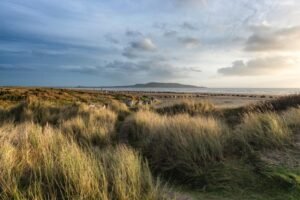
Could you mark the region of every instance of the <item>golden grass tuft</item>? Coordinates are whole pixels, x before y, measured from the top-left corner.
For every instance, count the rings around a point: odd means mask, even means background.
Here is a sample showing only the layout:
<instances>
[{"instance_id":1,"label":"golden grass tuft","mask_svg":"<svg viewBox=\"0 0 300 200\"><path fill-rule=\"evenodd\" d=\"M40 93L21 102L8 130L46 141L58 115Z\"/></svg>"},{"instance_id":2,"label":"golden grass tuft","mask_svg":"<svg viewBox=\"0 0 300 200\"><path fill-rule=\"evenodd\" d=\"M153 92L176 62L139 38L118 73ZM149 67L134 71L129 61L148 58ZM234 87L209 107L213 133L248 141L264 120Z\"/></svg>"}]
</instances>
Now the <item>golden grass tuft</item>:
<instances>
[{"instance_id":1,"label":"golden grass tuft","mask_svg":"<svg viewBox=\"0 0 300 200\"><path fill-rule=\"evenodd\" d=\"M266 113L252 113L244 115L243 122L239 126L234 137L241 143L240 145L244 147L248 147L252 149L257 150L268 148L281 148L290 144L291 132L286 123L282 117L275 113L268 112Z\"/></svg>"},{"instance_id":2,"label":"golden grass tuft","mask_svg":"<svg viewBox=\"0 0 300 200\"><path fill-rule=\"evenodd\" d=\"M283 113L283 115L282 115L285 121L290 128L297 132L299 132L300 128L300 108L292 108L288 110Z\"/></svg>"},{"instance_id":3,"label":"golden grass tuft","mask_svg":"<svg viewBox=\"0 0 300 200\"><path fill-rule=\"evenodd\" d=\"M115 130L115 126L117 119L117 115L112 111L108 109L104 108L90 108L86 106L83 108L79 109L79 113L77 116L65 121L61 123L61 128L64 134L68 135L68 136L76 139L80 144L95 145L99 145L99 146L111 143L115 138L116 135Z\"/></svg>"},{"instance_id":4,"label":"golden grass tuft","mask_svg":"<svg viewBox=\"0 0 300 200\"><path fill-rule=\"evenodd\" d=\"M180 114L188 114L193 116L194 115L208 114L212 114L216 109L214 105L208 101L201 101L197 102L192 100L184 100L183 102L177 103L173 105L164 107L157 109L157 112L161 114L173 115Z\"/></svg>"},{"instance_id":5,"label":"golden grass tuft","mask_svg":"<svg viewBox=\"0 0 300 200\"><path fill-rule=\"evenodd\" d=\"M17 123L32 122L43 126L50 125L54 126L58 128L62 128L65 134L75 139L82 144L95 144L99 145L103 144L107 144L115 137L115 127L117 120L117 114L113 111L100 105L74 104L62 106L54 105L49 102L38 102L35 101L27 103L22 103L10 109L0 111L0 123Z\"/></svg>"},{"instance_id":6,"label":"golden grass tuft","mask_svg":"<svg viewBox=\"0 0 300 200\"><path fill-rule=\"evenodd\" d=\"M150 171L171 181L177 181L185 186L193 186L198 189L229 192L236 191L243 192L267 190L271 192L279 190L288 195L287 191L280 189L299 190L299 172L298 168L300 117L298 105L299 96L284 97L276 100L236 109L217 109L208 102L186 102L154 111L149 107L141 107L129 110L127 106L115 99L127 100L131 98L119 94L104 97L104 94L80 91L43 89L0 89L0 102L6 102L0 111L0 199L75 199L132 200L143 199L147 200L168 199L175 197L176 192L166 191L164 186L154 177ZM278 160L278 157L287 155L292 158ZM292 165L283 164L286 161L293 161ZM16 107L11 102L20 102ZM222 120L230 122L226 125ZM272 152L271 157L267 152ZM183 198L179 193L179 199Z\"/></svg>"},{"instance_id":7,"label":"golden grass tuft","mask_svg":"<svg viewBox=\"0 0 300 200\"><path fill-rule=\"evenodd\" d=\"M44 127L30 123L27 123L16 126L6 125L0 128L0 141L2 145L0 147L0 199L91 199L124 200L131 199L135 200L146 199L158 199L160 195L159 190L151 175L146 163L142 161L138 153L125 146L112 148L108 151L103 151L96 152L92 149L88 150L83 150L73 141L67 138L58 130L48 126Z\"/></svg>"},{"instance_id":8,"label":"golden grass tuft","mask_svg":"<svg viewBox=\"0 0 300 200\"><path fill-rule=\"evenodd\" d=\"M226 128L222 123L212 118L196 117L194 118L187 115L178 115L170 117L166 116L161 116L149 111L140 111L126 121L122 129L120 137L125 138L130 144L139 149L146 155L152 168L160 173L169 174L186 182L202 180L205 173L204 168L223 158L223 143L226 137Z\"/></svg>"},{"instance_id":9,"label":"golden grass tuft","mask_svg":"<svg viewBox=\"0 0 300 200\"><path fill-rule=\"evenodd\" d=\"M125 146L120 146L115 149L109 148L100 154L103 164L105 171L106 176L111 185L113 185L112 196L116 199L152 199L165 198L162 192L162 185L157 181L153 178L147 163L143 161L140 155L135 151Z\"/></svg>"}]
</instances>

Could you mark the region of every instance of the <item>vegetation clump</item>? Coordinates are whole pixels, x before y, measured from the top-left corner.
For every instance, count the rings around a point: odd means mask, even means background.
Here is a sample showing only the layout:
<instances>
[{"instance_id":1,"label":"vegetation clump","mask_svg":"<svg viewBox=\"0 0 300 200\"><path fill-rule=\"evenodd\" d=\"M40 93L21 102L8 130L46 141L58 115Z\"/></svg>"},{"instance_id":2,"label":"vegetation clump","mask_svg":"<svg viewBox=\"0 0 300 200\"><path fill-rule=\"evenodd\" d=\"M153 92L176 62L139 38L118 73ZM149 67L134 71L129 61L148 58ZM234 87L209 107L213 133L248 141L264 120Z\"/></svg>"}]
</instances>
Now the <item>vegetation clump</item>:
<instances>
[{"instance_id":1,"label":"vegetation clump","mask_svg":"<svg viewBox=\"0 0 300 200\"><path fill-rule=\"evenodd\" d=\"M180 114L188 114L192 116L199 115L207 114L211 114L216 111L216 110L215 106L211 103L207 101L203 101L197 102L189 100L186 100L176 104L157 109L157 112L161 114L173 115Z\"/></svg>"},{"instance_id":2,"label":"vegetation clump","mask_svg":"<svg viewBox=\"0 0 300 200\"><path fill-rule=\"evenodd\" d=\"M269 148L278 148L286 146L290 144L291 140L291 132L283 118L275 113L254 113L246 114L242 122L239 126L236 134L235 135L237 140L241 142L241 146L250 148L255 150Z\"/></svg>"},{"instance_id":3,"label":"vegetation clump","mask_svg":"<svg viewBox=\"0 0 300 200\"><path fill-rule=\"evenodd\" d=\"M63 135L60 130L54 129L48 126L43 129L41 126L30 123L25 123L17 126L7 125L0 128L0 140L1 144L0 151L0 173L1 177L0 182L0 195L1 199L102 199L121 200L158 199L160 195L158 186L151 174L147 165L136 151L124 146L120 146L104 151L96 151L92 149L83 150L73 141Z\"/></svg>"},{"instance_id":4,"label":"vegetation clump","mask_svg":"<svg viewBox=\"0 0 300 200\"><path fill-rule=\"evenodd\" d=\"M228 123L232 126L235 126L241 123L245 114L254 113L264 113L271 112L280 113L288 110L292 108L298 108L300 105L300 95L291 95L287 96L284 96L272 99L273 100L259 102L257 103L244 106L236 108L229 109L225 109L221 112L227 123Z\"/></svg>"},{"instance_id":5,"label":"vegetation clump","mask_svg":"<svg viewBox=\"0 0 300 200\"><path fill-rule=\"evenodd\" d=\"M0 199L75 199L132 200L190 199L179 192L178 186L196 191L198 199L281 199L299 199L300 193L300 133L300 113L298 96L290 96L239 108L217 108L209 102L185 102L157 109L142 105L136 109L129 108L123 103L130 99L130 95L97 93L89 91L76 91L60 89L37 89L5 88L0 91ZM176 185L176 192L167 188L165 182Z\"/></svg>"},{"instance_id":6,"label":"vegetation clump","mask_svg":"<svg viewBox=\"0 0 300 200\"><path fill-rule=\"evenodd\" d=\"M299 134L300 126L300 108L292 108L283 113L283 118L288 126L292 129L293 129L294 132L298 132Z\"/></svg>"},{"instance_id":7,"label":"vegetation clump","mask_svg":"<svg viewBox=\"0 0 300 200\"><path fill-rule=\"evenodd\" d=\"M205 175L205 169L215 162L223 158L223 144L226 137L226 128L221 122L212 118L196 117L194 118L187 115L165 116L161 116L149 111L140 111L126 121L123 128L121 137L125 138L133 146L141 150L148 159L150 164L154 170L162 174L168 174L184 182L199 182L199 184L203 184L207 182Z\"/></svg>"}]
</instances>

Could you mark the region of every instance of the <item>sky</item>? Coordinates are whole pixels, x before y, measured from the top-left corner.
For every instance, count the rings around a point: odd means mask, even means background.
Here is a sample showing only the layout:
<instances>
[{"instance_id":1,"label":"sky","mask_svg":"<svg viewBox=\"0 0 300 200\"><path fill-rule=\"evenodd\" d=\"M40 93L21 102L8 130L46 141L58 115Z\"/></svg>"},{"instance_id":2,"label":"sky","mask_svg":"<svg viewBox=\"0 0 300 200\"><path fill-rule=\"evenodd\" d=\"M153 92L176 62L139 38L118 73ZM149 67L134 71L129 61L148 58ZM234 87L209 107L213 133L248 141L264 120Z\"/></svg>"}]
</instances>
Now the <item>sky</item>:
<instances>
[{"instance_id":1,"label":"sky","mask_svg":"<svg viewBox=\"0 0 300 200\"><path fill-rule=\"evenodd\" d=\"M175 82L210 87L249 87L253 88L300 87L300 0L138 0L0 0L0 85L39 86L101 86L124 85L156 81L161 82Z\"/></svg>"}]
</instances>

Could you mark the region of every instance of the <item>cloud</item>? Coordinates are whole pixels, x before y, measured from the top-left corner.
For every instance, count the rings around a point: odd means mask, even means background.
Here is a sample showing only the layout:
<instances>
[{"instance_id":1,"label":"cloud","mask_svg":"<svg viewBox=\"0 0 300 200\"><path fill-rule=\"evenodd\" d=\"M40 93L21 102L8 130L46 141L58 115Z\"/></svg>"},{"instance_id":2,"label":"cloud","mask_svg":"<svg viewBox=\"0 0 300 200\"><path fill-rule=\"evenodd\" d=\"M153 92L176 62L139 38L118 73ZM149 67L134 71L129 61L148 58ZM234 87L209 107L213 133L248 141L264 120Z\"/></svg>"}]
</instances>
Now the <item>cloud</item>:
<instances>
[{"instance_id":1,"label":"cloud","mask_svg":"<svg viewBox=\"0 0 300 200\"><path fill-rule=\"evenodd\" d=\"M81 74L97 75L102 74L113 74L122 73L122 74L127 72L130 73L136 73L136 72L145 70L146 66L142 66L135 62L121 61L116 60L114 61L100 65L85 65L79 66L81 65L64 66L60 66L60 69L64 71L73 72Z\"/></svg>"},{"instance_id":2,"label":"cloud","mask_svg":"<svg viewBox=\"0 0 300 200\"><path fill-rule=\"evenodd\" d=\"M183 77L187 76L187 72L201 72L201 70L197 68L193 67L177 67L172 64L169 62L163 59L157 58L159 59L151 59L134 62L115 61L104 66L105 71L109 71L112 73L122 73L127 75L128 73L132 75L143 75L147 77L164 78L174 78Z\"/></svg>"},{"instance_id":3,"label":"cloud","mask_svg":"<svg viewBox=\"0 0 300 200\"><path fill-rule=\"evenodd\" d=\"M84 66L72 65L68 65L66 66L60 66L58 70L62 70L65 71L78 73L82 74L97 75L102 71L102 67L100 66Z\"/></svg>"},{"instance_id":4,"label":"cloud","mask_svg":"<svg viewBox=\"0 0 300 200\"><path fill-rule=\"evenodd\" d=\"M139 31L127 30L125 34L127 35L125 36L132 37L136 37L144 35L140 32Z\"/></svg>"},{"instance_id":5,"label":"cloud","mask_svg":"<svg viewBox=\"0 0 300 200\"><path fill-rule=\"evenodd\" d=\"M194 48L200 45L200 40L196 38L192 37L181 37L183 38L178 38L179 42L183 44L186 48Z\"/></svg>"},{"instance_id":6,"label":"cloud","mask_svg":"<svg viewBox=\"0 0 300 200\"><path fill-rule=\"evenodd\" d=\"M297 26L288 28L276 29L264 26L260 26L262 27L255 27L254 32L248 39L246 43L245 50L248 51L300 51L300 26Z\"/></svg>"},{"instance_id":7,"label":"cloud","mask_svg":"<svg viewBox=\"0 0 300 200\"><path fill-rule=\"evenodd\" d=\"M218 70L218 74L219 73L226 76L250 76L265 75L269 75L280 72L280 71L295 67L297 62L296 59L285 57L268 57L266 58L259 58L250 60L246 62L245 61L241 60L234 61L230 67L221 68Z\"/></svg>"},{"instance_id":8,"label":"cloud","mask_svg":"<svg viewBox=\"0 0 300 200\"><path fill-rule=\"evenodd\" d=\"M251 31L257 33L255 32L269 31L273 28L269 22L265 20L263 21L262 22L257 24L253 24L249 25L249 28Z\"/></svg>"},{"instance_id":9,"label":"cloud","mask_svg":"<svg viewBox=\"0 0 300 200\"><path fill-rule=\"evenodd\" d=\"M131 48L144 51L152 51L156 50L156 46L150 38L143 38L142 40L138 41L132 42L130 46L131 46Z\"/></svg>"},{"instance_id":10,"label":"cloud","mask_svg":"<svg viewBox=\"0 0 300 200\"><path fill-rule=\"evenodd\" d=\"M111 62L102 65L88 66L61 66L60 69L66 72L70 72L97 76L99 75L121 77L127 77L129 73L130 76L139 77L161 79L172 78L187 77L189 72L193 73L197 72L198 73L202 71L198 68L192 67L179 67L175 66L165 59L158 57L156 58L148 59L136 61L131 61L115 60Z\"/></svg>"},{"instance_id":11,"label":"cloud","mask_svg":"<svg viewBox=\"0 0 300 200\"><path fill-rule=\"evenodd\" d=\"M122 55L128 58L132 58L131 59L139 57L143 54L145 53L154 52L158 49L157 48L153 41L149 38L143 38L143 39L136 41L130 43L129 47L126 47L123 52Z\"/></svg>"},{"instance_id":12,"label":"cloud","mask_svg":"<svg viewBox=\"0 0 300 200\"><path fill-rule=\"evenodd\" d=\"M176 31L171 30L169 31L165 31L164 34L165 37L173 37L177 35L179 33Z\"/></svg>"},{"instance_id":13,"label":"cloud","mask_svg":"<svg viewBox=\"0 0 300 200\"><path fill-rule=\"evenodd\" d=\"M124 56L128 58L133 59L140 57L140 54L130 47L126 47L128 48L125 48L122 54Z\"/></svg>"},{"instance_id":14,"label":"cloud","mask_svg":"<svg viewBox=\"0 0 300 200\"><path fill-rule=\"evenodd\" d=\"M194 31L198 30L198 28L192 24L187 22L184 22L180 27L183 29L187 30Z\"/></svg>"},{"instance_id":15,"label":"cloud","mask_svg":"<svg viewBox=\"0 0 300 200\"><path fill-rule=\"evenodd\" d=\"M166 23L159 22L155 22L153 25L154 28L161 30L166 30L168 26L168 24Z\"/></svg>"},{"instance_id":16,"label":"cloud","mask_svg":"<svg viewBox=\"0 0 300 200\"><path fill-rule=\"evenodd\" d=\"M178 6L181 7L197 7L207 5L207 0L171 0L176 3L174 4Z\"/></svg>"},{"instance_id":17,"label":"cloud","mask_svg":"<svg viewBox=\"0 0 300 200\"><path fill-rule=\"evenodd\" d=\"M287 55L291 54L295 55L299 52L286 52L297 49L300 40L292 26L298 23L300 2L295 0L293 5L284 8L279 4L269 1L230 1L225 3L221 1L189 0L168 0L164 1L154 0L143 0L138 3L131 0L120 1L116 0L108 1L65 1L53 0L49 1L31 0L27 1L13 0L3 0L0 7L0 79L21 84L20 79L26 74L27 83L37 79L41 82L52 80L54 84L75 83L82 84L87 83L96 84L105 82L110 83L118 82L122 74L124 81L132 81L143 78L156 79L155 75L151 76L148 74L156 74L167 77L178 77L183 72L195 73L207 68L201 76L201 80L209 79L218 68L229 66L228 59L232 61L237 60L237 55L245 59L240 65L250 71L247 60L255 55L239 51L246 47L247 51L269 51L274 48L281 52L266 52L262 56ZM28 73L23 73L29 66L35 70ZM198 81L199 77L192 77L186 81ZM165 60L159 60L154 56L166 56ZM145 75L132 77L127 74ZM248 24L254 24L250 29ZM58 73L61 78L57 78Z\"/></svg>"},{"instance_id":18,"label":"cloud","mask_svg":"<svg viewBox=\"0 0 300 200\"><path fill-rule=\"evenodd\" d=\"M186 70L194 72L202 72L202 70L198 68L194 67L190 67L186 68Z\"/></svg>"},{"instance_id":19,"label":"cloud","mask_svg":"<svg viewBox=\"0 0 300 200\"><path fill-rule=\"evenodd\" d=\"M110 35L105 35L106 40L111 43L114 44L118 44L121 42L119 40L115 38Z\"/></svg>"},{"instance_id":20,"label":"cloud","mask_svg":"<svg viewBox=\"0 0 300 200\"><path fill-rule=\"evenodd\" d=\"M13 65L7 64L3 65L5 64L0 64L0 71L32 71L34 70L33 68L17 65Z\"/></svg>"}]
</instances>

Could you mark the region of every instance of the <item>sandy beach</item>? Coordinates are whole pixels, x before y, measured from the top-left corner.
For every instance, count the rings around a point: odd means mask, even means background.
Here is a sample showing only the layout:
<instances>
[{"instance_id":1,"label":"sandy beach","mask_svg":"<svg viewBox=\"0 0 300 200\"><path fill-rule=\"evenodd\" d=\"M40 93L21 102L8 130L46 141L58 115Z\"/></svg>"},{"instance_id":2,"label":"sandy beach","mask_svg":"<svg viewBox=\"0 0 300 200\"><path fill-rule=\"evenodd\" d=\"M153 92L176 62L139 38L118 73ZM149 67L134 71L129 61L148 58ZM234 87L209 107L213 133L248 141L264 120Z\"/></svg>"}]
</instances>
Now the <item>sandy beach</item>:
<instances>
[{"instance_id":1,"label":"sandy beach","mask_svg":"<svg viewBox=\"0 0 300 200\"><path fill-rule=\"evenodd\" d=\"M233 94L223 93L186 93L164 92L150 92L128 91L100 91L105 93L114 95L116 94L133 96L137 98L148 97L146 98L156 100L155 107L162 107L174 104L185 100L200 101L207 101L212 102L215 106L220 107L233 107L231 108L243 106L250 104L253 104L258 102L270 100L280 97L280 95L254 94L237 94L231 93Z\"/></svg>"}]
</instances>

